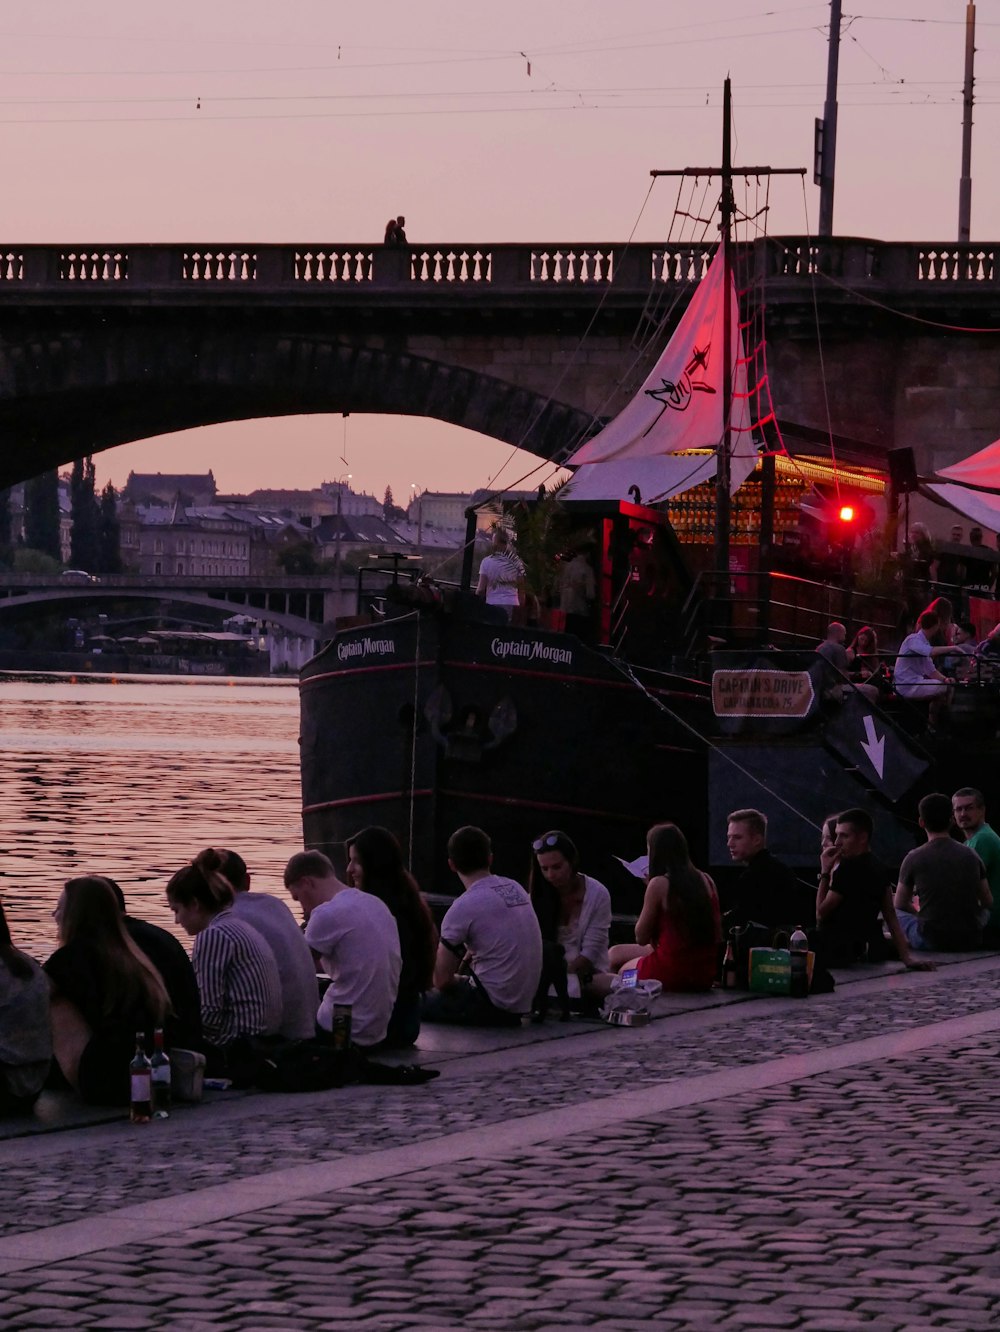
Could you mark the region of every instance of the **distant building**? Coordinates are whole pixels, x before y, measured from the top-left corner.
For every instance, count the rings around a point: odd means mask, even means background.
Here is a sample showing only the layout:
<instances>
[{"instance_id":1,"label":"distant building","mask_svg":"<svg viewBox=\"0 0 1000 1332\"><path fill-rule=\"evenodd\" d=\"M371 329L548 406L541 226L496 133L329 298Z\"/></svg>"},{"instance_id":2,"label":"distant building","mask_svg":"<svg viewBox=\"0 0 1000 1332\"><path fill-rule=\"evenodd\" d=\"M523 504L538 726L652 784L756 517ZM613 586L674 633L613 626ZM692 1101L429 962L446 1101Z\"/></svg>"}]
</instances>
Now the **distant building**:
<instances>
[{"instance_id":1,"label":"distant building","mask_svg":"<svg viewBox=\"0 0 1000 1332\"><path fill-rule=\"evenodd\" d=\"M121 494L121 498L139 506L172 506L178 496L185 505L212 505L216 498L217 490L214 476L211 470L206 474L144 474L131 471Z\"/></svg>"},{"instance_id":2,"label":"distant building","mask_svg":"<svg viewBox=\"0 0 1000 1332\"><path fill-rule=\"evenodd\" d=\"M409 550L409 544L380 516L342 514L325 516L310 534L317 544L319 557L324 560L335 560L339 554L341 559L354 552L383 553L393 550Z\"/></svg>"},{"instance_id":3,"label":"distant building","mask_svg":"<svg viewBox=\"0 0 1000 1332\"><path fill-rule=\"evenodd\" d=\"M219 505L187 506L178 498L171 507L122 505L119 514L122 559L130 571L146 575L245 577L273 573L277 567L276 556L284 544L307 537L309 530L276 514Z\"/></svg>"},{"instance_id":4,"label":"distant building","mask_svg":"<svg viewBox=\"0 0 1000 1332\"><path fill-rule=\"evenodd\" d=\"M466 512L472 501L472 496L468 493L424 491L411 500L406 512L408 523L432 528L464 530L466 522Z\"/></svg>"}]
</instances>

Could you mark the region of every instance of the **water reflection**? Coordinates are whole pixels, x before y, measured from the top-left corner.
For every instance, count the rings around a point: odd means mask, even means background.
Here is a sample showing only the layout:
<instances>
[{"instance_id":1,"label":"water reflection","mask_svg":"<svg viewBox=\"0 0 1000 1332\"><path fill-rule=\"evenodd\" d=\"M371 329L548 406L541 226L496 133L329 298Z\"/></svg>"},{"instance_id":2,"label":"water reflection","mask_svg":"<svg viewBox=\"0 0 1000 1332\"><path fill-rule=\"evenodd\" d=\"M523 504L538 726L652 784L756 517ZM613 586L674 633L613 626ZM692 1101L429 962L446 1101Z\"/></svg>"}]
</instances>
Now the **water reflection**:
<instances>
[{"instance_id":1,"label":"water reflection","mask_svg":"<svg viewBox=\"0 0 1000 1332\"><path fill-rule=\"evenodd\" d=\"M17 943L42 959L56 946L51 914L65 878L82 873L104 873L118 880L133 912L175 931L162 894L165 878L206 844L225 845L241 851L252 872L255 887L281 892L281 872L289 854L302 846L298 762L298 697L294 682L153 679L146 677L107 679L0 675L0 894Z\"/></svg>"}]
</instances>

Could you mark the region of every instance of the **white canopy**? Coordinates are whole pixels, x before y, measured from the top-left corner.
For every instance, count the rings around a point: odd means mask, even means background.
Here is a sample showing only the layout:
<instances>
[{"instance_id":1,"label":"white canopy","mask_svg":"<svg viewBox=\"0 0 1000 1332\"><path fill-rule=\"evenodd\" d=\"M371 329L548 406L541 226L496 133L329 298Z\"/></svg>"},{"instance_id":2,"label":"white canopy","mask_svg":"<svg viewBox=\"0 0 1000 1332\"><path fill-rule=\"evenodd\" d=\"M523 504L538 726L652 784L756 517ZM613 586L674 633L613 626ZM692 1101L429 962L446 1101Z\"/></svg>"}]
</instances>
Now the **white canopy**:
<instances>
[{"instance_id":1,"label":"white canopy","mask_svg":"<svg viewBox=\"0 0 1000 1332\"><path fill-rule=\"evenodd\" d=\"M630 486L638 486L644 504L679 494L716 474L716 455L679 456L685 449L718 449L723 438L722 375L727 359L732 373L730 488L735 492L757 463L756 447L752 437L746 363L735 288L730 278L728 293L724 286L724 265L720 247L695 292L676 329L645 382L619 414L569 458L569 465L580 468L562 492L566 499L627 499ZM725 301L730 303L731 343L728 358L723 355Z\"/></svg>"},{"instance_id":2,"label":"white canopy","mask_svg":"<svg viewBox=\"0 0 1000 1332\"><path fill-rule=\"evenodd\" d=\"M976 523L994 531L1000 531L1000 439L982 450L952 465L939 470L937 476L945 480L927 483L926 490L932 495Z\"/></svg>"}]
</instances>

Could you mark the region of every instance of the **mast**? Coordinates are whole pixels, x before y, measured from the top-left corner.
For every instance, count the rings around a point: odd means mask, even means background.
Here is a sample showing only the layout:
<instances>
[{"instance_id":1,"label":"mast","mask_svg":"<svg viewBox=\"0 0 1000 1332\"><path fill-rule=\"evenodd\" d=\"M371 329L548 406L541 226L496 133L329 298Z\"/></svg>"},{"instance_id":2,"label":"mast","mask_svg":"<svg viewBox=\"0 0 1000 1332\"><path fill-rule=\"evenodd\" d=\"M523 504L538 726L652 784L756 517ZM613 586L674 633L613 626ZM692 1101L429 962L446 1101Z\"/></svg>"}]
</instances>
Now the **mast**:
<instances>
[{"instance_id":1,"label":"mast","mask_svg":"<svg viewBox=\"0 0 1000 1332\"><path fill-rule=\"evenodd\" d=\"M959 199L958 243L970 242L972 181L971 176L971 160L974 95L975 19L975 0L969 0L966 12L966 29L962 158Z\"/></svg>"},{"instance_id":2,"label":"mast","mask_svg":"<svg viewBox=\"0 0 1000 1332\"><path fill-rule=\"evenodd\" d=\"M732 385L732 304L731 300L732 258L731 228L734 202L732 184L731 140L731 81L727 75L724 84L720 216L720 240L723 258L723 286L724 294L721 393L722 433L717 452L715 508L714 567L724 586L728 577L729 566L731 505L730 501Z\"/></svg>"},{"instance_id":3,"label":"mast","mask_svg":"<svg viewBox=\"0 0 1000 1332\"><path fill-rule=\"evenodd\" d=\"M719 230L723 259L724 295L721 391L722 431L717 447L714 548L714 568L717 581L714 590L718 613L718 628L729 629L729 570L731 507L730 487L731 477L733 375L732 281L733 259L732 225L734 212L733 176L758 177L777 175L805 175L805 168L773 168L769 166L733 166L731 156L731 81L728 76L724 81L722 156L721 168L687 168L675 170L651 170L651 176L692 176L701 178L717 176L721 177L720 217Z\"/></svg>"},{"instance_id":4,"label":"mast","mask_svg":"<svg viewBox=\"0 0 1000 1332\"><path fill-rule=\"evenodd\" d=\"M820 185L818 236L832 236L836 154L838 103L837 98L841 18L841 0L831 0L831 14L829 40L827 86L823 118L816 121L814 183Z\"/></svg>"}]
</instances>

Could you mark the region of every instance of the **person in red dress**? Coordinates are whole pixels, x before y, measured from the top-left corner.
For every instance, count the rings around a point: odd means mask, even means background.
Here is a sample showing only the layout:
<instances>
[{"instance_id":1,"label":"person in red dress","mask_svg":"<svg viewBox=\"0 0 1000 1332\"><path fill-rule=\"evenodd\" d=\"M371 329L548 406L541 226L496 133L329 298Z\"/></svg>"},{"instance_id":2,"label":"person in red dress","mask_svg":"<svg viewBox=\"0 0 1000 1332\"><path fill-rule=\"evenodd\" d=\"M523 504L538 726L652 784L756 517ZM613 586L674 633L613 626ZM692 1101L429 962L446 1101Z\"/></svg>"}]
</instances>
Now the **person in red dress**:
<instances>
[{"instance_id":1,"label":"person in red dress","mask_svg":"<svg viewBox=\"0 0 1000 1332\"><path fill-rule=\"evenodd\" d=\"M635 927L636 945L616 945L610 952L610 968L619 972L635 966L640 979L657 979L667 991L706 991L711 989L717 972L721 925L717 890L710 876L693 865L684 833L672 822L655 825L646 836L649 858L644 903Z\"/></svg>"}]
</instances>

